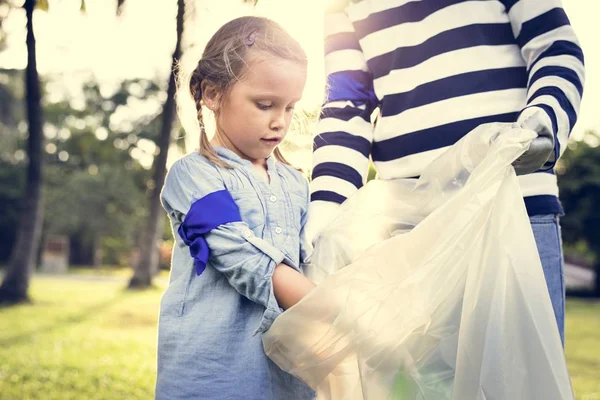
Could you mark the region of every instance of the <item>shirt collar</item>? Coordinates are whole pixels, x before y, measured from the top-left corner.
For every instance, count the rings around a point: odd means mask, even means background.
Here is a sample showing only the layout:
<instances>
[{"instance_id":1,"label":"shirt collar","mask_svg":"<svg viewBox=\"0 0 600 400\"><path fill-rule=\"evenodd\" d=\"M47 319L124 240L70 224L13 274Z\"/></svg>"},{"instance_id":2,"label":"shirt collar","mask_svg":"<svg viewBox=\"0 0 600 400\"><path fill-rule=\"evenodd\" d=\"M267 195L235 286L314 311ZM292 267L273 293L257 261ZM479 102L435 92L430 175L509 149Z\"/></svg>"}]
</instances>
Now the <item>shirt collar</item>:
<instances>
[{"instance_id":1,"label":"shirt collar","mask_svg":"<svg viewBox=\"0 0 600 400\"><path fill-rule=\"evenodd\" d=\"M225 147L221 146L213 146L213 148L219 157L230 164L242 166L251 167L252 163L248 160L241 158L238 154L231 150ZM275 160L273 155L270 155L266 160L268 170L274 170L275 166Z\"/></svg>"}]
</instances>

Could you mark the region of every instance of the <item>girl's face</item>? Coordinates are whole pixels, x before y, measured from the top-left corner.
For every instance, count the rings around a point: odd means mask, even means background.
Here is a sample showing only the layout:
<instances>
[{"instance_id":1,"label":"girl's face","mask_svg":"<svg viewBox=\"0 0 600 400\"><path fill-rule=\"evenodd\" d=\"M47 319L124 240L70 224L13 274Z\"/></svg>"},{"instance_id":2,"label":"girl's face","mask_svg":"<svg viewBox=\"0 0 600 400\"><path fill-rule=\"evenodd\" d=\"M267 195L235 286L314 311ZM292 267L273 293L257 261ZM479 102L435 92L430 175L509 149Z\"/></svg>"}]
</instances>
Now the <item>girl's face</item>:
<instances>
[{"instance_id":1,"label":"girl's face","mask_svg":"<svg viewBox=\"0 0 600 400\"><path fill-rule=\"evenodd\" d=\"M211 142L214 145L224 146L235 152L241 157L252 162L255 166L265 166L265 160L281 142L284 138L291 122L295 104L301 97L306 81L306 67L296 62L273 57L257 57L251 58L248 62L248 69L241 80L237 81L230 89L219 104L217 112L217 133Z\"/></svg>"}]
</instances>

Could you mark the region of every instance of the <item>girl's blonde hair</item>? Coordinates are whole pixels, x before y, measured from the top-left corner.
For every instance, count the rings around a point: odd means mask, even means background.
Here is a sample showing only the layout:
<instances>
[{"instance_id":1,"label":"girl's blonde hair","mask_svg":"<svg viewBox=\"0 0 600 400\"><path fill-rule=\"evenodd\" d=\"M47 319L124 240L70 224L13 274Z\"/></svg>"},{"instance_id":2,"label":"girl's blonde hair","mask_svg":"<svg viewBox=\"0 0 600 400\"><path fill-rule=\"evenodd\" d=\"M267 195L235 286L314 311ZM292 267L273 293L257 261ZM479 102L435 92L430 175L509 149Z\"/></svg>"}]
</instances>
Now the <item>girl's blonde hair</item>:
<instances>
[{"instance_id":1,"label":"girl's blonde hair","mask_svg":"<svg viewBox=\"0 0 600 400\"><path fill-rule=\"evenodd\" d=\"M206 133L202 113L202 81L208 81L215 85L221 94L226 94L233 84L242 78L248 67L247 61L249 52L264 52L276 57L306 65L307 61L305 53L297 41L290 36L280 25L266 18L248 16L235 19L222 26L212 37L208 43L190 78L189 85L189 91L195 103L200 130L200 153L215 164L225 167L230 167L227 163L220 159L210 144ZM273 152L277 160L289 165L277 147Z\"/></svg>"}]
</instances>

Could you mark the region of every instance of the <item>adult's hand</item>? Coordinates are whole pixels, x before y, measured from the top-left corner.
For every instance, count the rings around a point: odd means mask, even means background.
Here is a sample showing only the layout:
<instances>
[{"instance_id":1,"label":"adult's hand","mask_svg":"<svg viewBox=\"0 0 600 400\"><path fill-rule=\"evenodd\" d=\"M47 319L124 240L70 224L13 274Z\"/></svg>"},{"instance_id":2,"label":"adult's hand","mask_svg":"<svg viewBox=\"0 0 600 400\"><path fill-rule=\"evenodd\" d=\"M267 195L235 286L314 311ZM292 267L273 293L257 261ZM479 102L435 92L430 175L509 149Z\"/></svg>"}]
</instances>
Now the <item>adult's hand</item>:
<instances>
[{"instance_id":1,"label":"adult's hand","mask_svg":"<svg viewBox=\"0 0 600 400\"><path fill-rule=\"evenodd\" d=\"M538 136L532 141L528 150L513 163L517 175L522 175L531 173L540 170L549 162L553 163L555 161L555 140L550 119L544 110L538 107L530 107L521 114L516 124L518 127L536 132Z\"/></svg>"}]
</instances>

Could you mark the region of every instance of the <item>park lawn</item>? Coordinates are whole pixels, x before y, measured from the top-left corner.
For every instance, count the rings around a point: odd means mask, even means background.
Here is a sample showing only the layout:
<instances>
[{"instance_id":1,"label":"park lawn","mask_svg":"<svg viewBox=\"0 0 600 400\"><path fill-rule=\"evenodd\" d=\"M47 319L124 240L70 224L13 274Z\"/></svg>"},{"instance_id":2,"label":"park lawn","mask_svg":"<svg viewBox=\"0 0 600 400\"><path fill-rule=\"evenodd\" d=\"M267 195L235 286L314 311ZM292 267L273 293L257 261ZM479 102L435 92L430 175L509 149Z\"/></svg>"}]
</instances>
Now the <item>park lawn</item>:
<instances>
[{"instance_id":1,"label":"park lawn","mask_svg":"<svg viewBox=\"0 0 600 400\"><path fill-rule=\"evenodd\" d=\"M68 275L83 275L120 277L123 278L131 278L133 274L133 271L131 267L117 267L109 265L104 265L97 267L70 267L68 270ZM156 278L163 279L168 279L169 271L167 270L160 270Z\"/></svg>"},{"instance_id":2,"label":"park lawn","mask_svg":"<svg viewBox=\"0 0 600 400\"><path fill-rule=\"evenodd\" d=\"M60 278L37 278L32 281L30 294L35 304L0 309L0 400L40 399L49 400L87 399L153 399L156 370L156 322L162 288L130 292L123 290L127 281L103 280L78 280L64 277Z\"/></svg>"},{"instance_id":3,"label":"park lawn","mask_svg":"<svg viewBox=\"0 0 600 400\"><path fill-rule=\"evenodd\" d=\"M156 320L162 287L141 291L128 292L124 290L126 281L104 280L93 281L52 277L38 277L32 281L31 292L34 304L0 309L0 400L42 399L46 400L93 399L152 399L156 370ZM567 358L577 399L584 400L600 399L600 303L589 303L578 300L569 300L567 306Z\"/></svg>"},{"instance_id":4,"label":"park lawn","mask_svg":"<svg viewBox=\"0 0 600 400\"><path fill-rule=\"evenodd\" d=\"M594 302L568 299L566 309L566 341L565 346L569 371L577 400L600 400L600 301Z\"/></svg>"}]
</instances>

